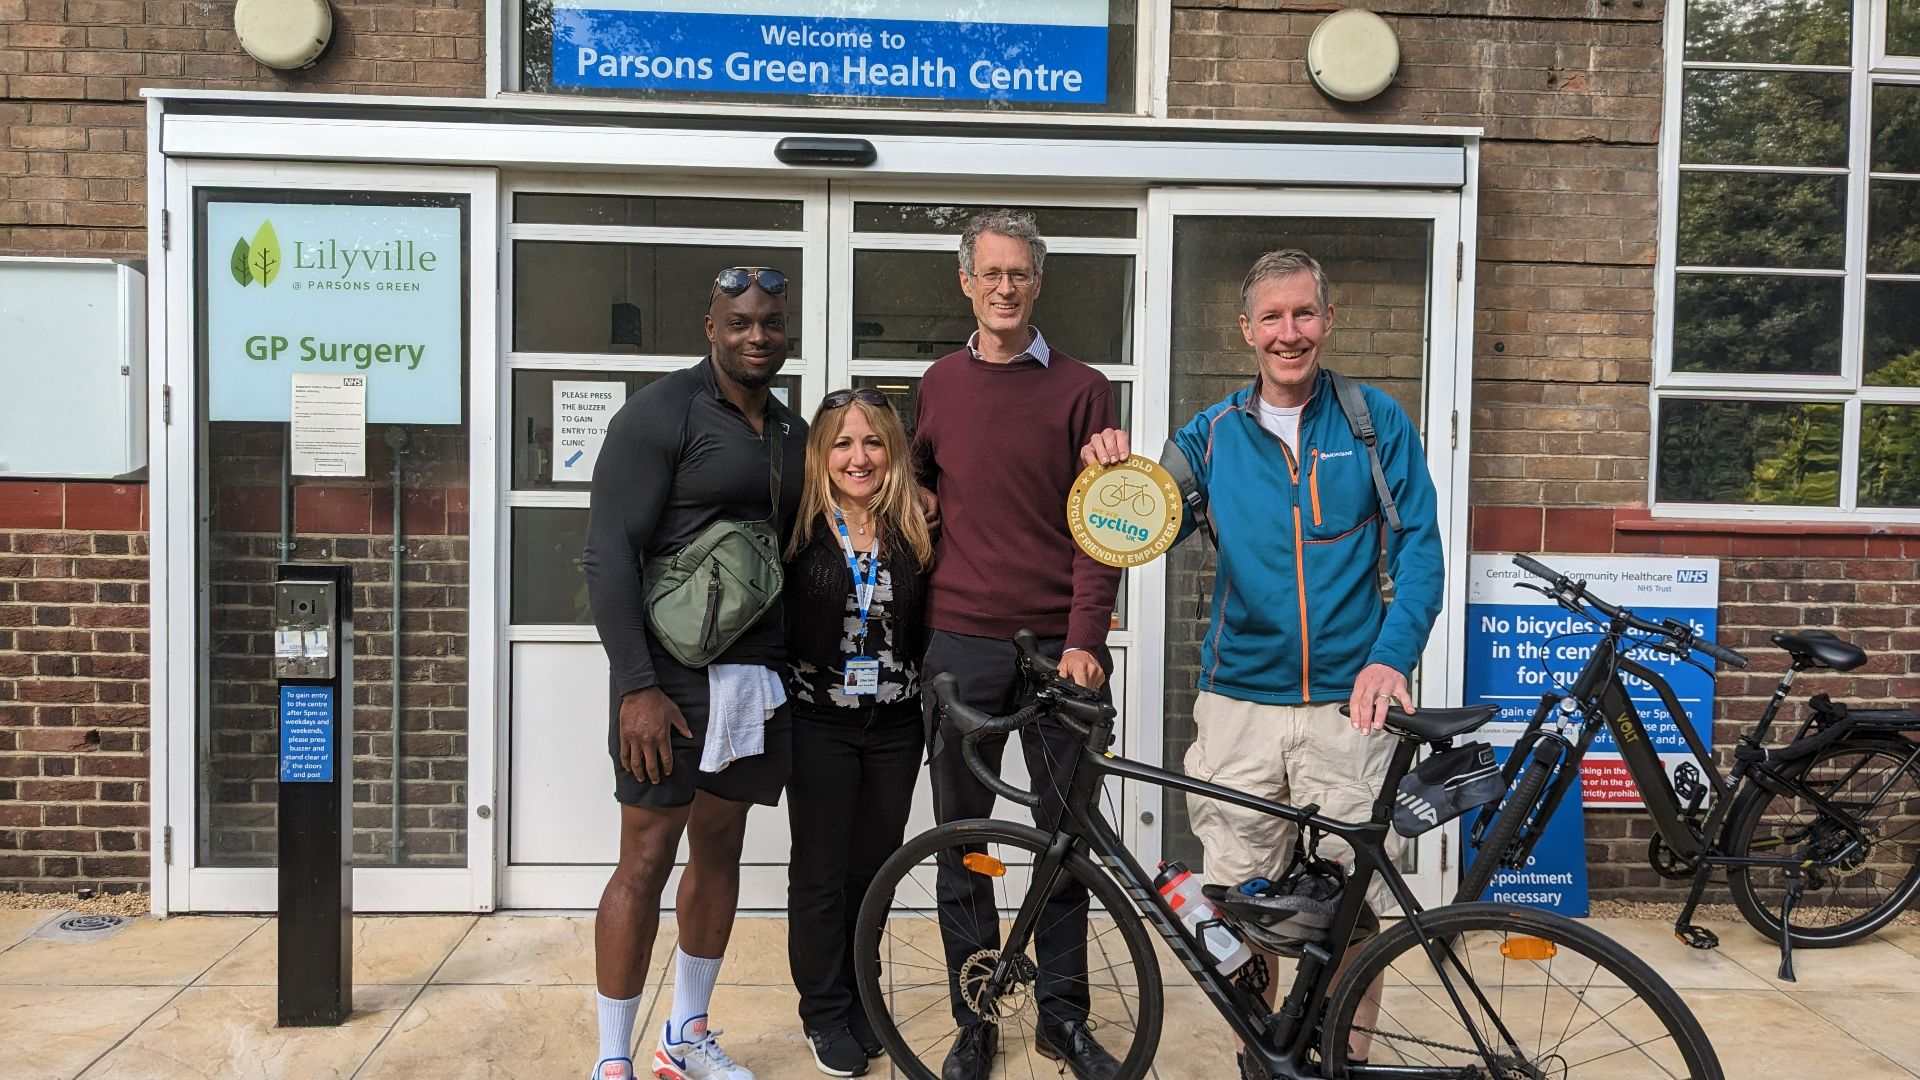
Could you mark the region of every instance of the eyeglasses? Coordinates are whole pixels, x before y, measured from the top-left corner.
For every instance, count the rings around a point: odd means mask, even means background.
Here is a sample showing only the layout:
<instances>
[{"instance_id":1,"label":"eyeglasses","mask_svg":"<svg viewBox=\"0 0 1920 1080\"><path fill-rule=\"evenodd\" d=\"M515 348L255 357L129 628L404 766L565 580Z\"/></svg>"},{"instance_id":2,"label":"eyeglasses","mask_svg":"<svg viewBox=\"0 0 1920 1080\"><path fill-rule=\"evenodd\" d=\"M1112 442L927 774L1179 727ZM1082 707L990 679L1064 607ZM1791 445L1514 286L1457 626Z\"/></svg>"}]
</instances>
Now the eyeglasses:
<instances>
[{"instance_id":1,"label":"eyeglasses","mask_svg":"<svg viewBox=\"0 0 1920 1080\"><path fill-rule=\"evenodd\" d=\"M770 295L784 295L788 287L788 279L784 274L774 268L741 266L724 269L715 278L713 287L715 295L722 294L731 297L738 297L754 283Z\"/></svg>"},{"instance_id":2,"label":"eyeglasses","mask_svg":"<svg viewBox=\"0 0 1920 1080\"><path fill-rule=\"evenodd\" d=\"M871 406L891 409L892 404L889 398L880 391L869 388L859 388L837 391L826 395L821 402L821 410L841 408L856 400Z\"/></svg>"},{"instance_id":3,"label":"eyeglasses","mask_svg":"<svg viewBox=\"0 0 1920 1080\"><path fill-rule=\"evenodd\" d=\"M994 270L972 275L975 279L991 288L998 289L1004 284L1009 285L1016 290L1023 290L1034 284L1038 276L1031 272L1022 270L1004 271Z\"/></svg>"}]
</instances>

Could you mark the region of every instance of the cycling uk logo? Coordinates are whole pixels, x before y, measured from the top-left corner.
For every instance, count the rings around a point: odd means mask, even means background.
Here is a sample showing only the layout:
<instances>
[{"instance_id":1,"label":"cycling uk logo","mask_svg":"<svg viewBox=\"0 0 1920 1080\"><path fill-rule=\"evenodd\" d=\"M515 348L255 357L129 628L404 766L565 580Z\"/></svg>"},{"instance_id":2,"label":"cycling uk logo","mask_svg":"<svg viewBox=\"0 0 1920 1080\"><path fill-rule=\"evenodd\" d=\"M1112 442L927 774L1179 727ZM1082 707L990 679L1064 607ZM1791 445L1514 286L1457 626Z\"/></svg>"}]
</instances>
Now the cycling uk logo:
<instances>
[{"instance_id":1,"label":"cycling uk logo","mask_svg":"<svg viewBox=\"0 0 1920 1080\"><path fill-rule=\"evenodd\" d=\"M230 255L229 268L234 280L243 288L256 281L264 288L271 286L279 275L282 264L282 254L279 241L270 220L263 220L251 240L244 237L238 239Z\"/></svg>"}]
</instances>

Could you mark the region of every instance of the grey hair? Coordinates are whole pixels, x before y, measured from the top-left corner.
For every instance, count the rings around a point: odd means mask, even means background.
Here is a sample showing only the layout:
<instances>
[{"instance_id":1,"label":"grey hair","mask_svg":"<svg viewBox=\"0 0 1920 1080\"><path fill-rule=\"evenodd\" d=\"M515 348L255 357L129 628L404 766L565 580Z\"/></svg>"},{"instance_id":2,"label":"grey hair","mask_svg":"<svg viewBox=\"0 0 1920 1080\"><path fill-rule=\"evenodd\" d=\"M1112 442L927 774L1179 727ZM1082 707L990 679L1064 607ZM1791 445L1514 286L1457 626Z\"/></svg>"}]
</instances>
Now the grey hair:
<instances>
[{"instance_id":1,"label":"grey hair","mask_svg":"<svg viewBox=\"0 0 1920 1080\"><path fill-rule=\"evenodd\" d=\"M1320 263L1310 255L1299 249L1288 248L1268 252L1255 261L1245 277L1241 291L1243 312L1250 315L1251 301L1255 292L1262 284L1287 278L1302 272L1310 274L1315 284L1317 305L1323 313L1328 307L1328 282Z\"/></svg>"},{"instance_id":2,"label":"grey hair","mask_svg":"<svg viewBox=\"0 0 1920 1080\"><path fill-rule=\"evenodd\" d=\"M1041 274L1048 246L1038 231L1034 216L1031 212L1004 209L982 212L970 219L961 237L958 255L960 268L970 276L974 273L976 243L981 234L990 233L1025 242L1029 247L1035 275Z\"/></svg>"}]
</instances>

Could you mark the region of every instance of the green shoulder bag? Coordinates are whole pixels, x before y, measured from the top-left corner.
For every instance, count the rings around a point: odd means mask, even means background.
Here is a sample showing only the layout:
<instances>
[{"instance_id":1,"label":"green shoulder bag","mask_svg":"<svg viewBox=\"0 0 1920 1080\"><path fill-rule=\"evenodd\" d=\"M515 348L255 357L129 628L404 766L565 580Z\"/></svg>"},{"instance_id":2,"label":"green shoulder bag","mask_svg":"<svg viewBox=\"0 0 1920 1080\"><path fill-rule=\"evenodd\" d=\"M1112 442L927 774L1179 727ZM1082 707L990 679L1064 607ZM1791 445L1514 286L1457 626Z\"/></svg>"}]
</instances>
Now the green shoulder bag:
<instances>
[{"instance_id":1,"label":"green shoulder bag","mask_svg":"<svg viewBox=\"0 0 1920 1080\"><path fill-rule=\"evenodd\" d=\"M769 423L771 514L762 522L715 522L679 552L645 561L647 618L650 631L675 659L691 668L710 664L765 615L780 596L784 580L779 544L780 485L785 448L785 440Z\"/></svg>"}]
</instances>

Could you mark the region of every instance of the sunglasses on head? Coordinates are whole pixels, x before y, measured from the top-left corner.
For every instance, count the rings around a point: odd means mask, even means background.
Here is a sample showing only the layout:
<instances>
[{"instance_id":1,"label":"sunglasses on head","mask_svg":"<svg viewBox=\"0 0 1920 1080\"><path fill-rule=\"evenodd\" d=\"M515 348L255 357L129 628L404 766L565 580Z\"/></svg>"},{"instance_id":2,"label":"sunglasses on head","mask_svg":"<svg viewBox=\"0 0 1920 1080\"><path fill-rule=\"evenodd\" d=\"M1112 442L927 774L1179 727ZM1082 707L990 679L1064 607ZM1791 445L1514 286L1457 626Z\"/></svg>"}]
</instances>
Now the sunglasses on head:
<instances>
[{"instance_id":1,"label":"sunglasses on head","mask_svg":"<svg viewBox=\"0 0 1920 1080\"><path fill-rule=\"evenodd\" d=\"M871 406L891 409L891 401L880 391L869 388L859 388L833 392L824 397L821 404L822 410L841 408L856 400Z\"/></svg>"},{"instance_id":2,"label":"sunglasses on head","mask_svg":"<svg viewBox=\"0 0 1920 1080\"><path fill-rule=\"evenodd\" d=\"M715 294L723 294L729 297L737 297L747 290L750 285L756 284L769 295L784 295L788 287L788 279L784 274L774 268L741 266L728 268L719 272L714 281Z\"/></svg>"}]
</instances>

